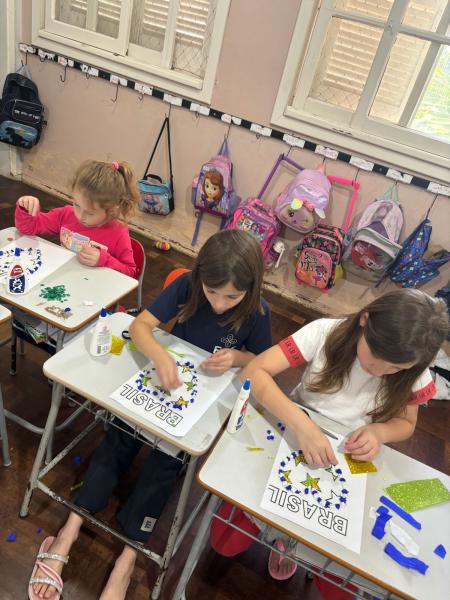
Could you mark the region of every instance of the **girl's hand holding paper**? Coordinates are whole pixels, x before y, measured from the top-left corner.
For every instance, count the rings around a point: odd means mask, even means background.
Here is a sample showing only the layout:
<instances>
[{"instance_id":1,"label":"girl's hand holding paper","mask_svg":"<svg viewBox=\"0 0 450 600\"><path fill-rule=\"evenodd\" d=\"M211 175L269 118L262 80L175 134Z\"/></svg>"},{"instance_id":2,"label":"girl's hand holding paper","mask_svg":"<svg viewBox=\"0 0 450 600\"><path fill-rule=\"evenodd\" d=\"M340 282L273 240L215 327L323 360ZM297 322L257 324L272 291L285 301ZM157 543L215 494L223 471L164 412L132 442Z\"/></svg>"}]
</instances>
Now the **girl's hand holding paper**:
<instances>
[{"instance_id":1,"label":"girl's hand holding paper","mask_svg":"<svg viewBox=\"0 0 450 600\"><path fill-rule=\"evenodd\" d=\"M98 248L88 245L80 250L78 257L81 263L87 266L91 266L92 267L96 266L100 257L100 251Z\"/></svg>"},{"instance_id":2,"label":"girl's hand holding paper","mask_svg":"<svg viewBox=\"0 0 450 600\"><path fill-rule=\"evenodd\" d=\"M345 444L345 452L350 453L353 459L363 461L370 461L375 458L379 451L383 442L379 434L379 429L376 424L368 424L370 425L363 426L354 431L348 438Z\"/></svg>"},{"instance_id":3,"label":"girl's hand holding paper","mask_svg":"<svg viewBox=\"0 0 450 600\"><path fill-rule=\"evenodd\" d=\"M215 374L220 374L224 373L233 366L234 360L234 353L232 349L223 348L219 350L206 359L201 363L201 367L206 370L213 372Z\"/></svg>"}]
</instances>

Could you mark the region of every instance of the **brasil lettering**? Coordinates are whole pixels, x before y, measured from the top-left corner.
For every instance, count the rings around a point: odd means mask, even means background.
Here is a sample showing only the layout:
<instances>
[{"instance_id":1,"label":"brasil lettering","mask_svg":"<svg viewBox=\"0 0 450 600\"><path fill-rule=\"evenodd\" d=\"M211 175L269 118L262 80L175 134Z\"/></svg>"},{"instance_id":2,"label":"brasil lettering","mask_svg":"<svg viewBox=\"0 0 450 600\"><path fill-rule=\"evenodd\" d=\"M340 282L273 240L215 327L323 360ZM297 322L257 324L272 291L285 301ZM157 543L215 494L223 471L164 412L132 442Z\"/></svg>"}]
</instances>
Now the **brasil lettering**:
<instances>
[{"instance_id":1,"label":"brasil lettering","mask_svg":"<svg viewBox=\"0 0 450 600\"><path fill-rule=\"evenodd\" d=\"M135 389L132 385L125 383L120 391L120 396L130 401L137 406L141 406L145 412L151 412L154 416L175 428L183 419L180 413L174 411L148 395Z\"/></svg>"}]
</instances>

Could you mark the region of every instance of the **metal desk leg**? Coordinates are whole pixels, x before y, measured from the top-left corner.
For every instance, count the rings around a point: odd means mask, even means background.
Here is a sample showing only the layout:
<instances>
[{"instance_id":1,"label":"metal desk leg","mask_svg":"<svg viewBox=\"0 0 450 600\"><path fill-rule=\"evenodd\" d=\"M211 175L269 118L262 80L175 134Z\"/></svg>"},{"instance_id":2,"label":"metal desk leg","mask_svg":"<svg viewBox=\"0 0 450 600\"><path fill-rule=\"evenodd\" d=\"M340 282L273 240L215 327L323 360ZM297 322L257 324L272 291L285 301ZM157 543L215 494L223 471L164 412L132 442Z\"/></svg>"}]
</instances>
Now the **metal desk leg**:
<instances>
[{"instance_id":1,"label":"metal desk leg","mask_svg":"<svg viewBox=\"0 0 450 600\"><path fill-rule=\"evenodd\" d=\"M208 530L211 522L212 516L216 509L220 501L220 500L217 496L211 495L210 499L206 508L196 536L186 561L175 591L172 600L184 600L186 587L195 568L199 558L208 538Z\"/></svg>"},{"instance_id":2,"label":"metal desk leg","mask_svg":"<svg viewBox=\"0 0 450 600\"><path fill-rule=\"evenodd\" d=\"M27 517L29 510L29 506L33 492L36 487L37 480L47 446L52 435L62 399L63 391L63 386L57 382L53 384L51 405L44 430L40 442L26 490L20 511L20 517Z\"/></svg>"},{"instance_id":3,"label":"metal desk leg","mask_svg":"<svg viewBox=\"0 0 450 600\"><path fill-rule=\"evenodd\" d=\"M53 454L53 447L54 429L53 427L49 437L48 444L46 450L46 456L45 463L48 464L51 462ZM59 329L56 338L56 346L55 353L59 352L62 348L65 334L65 332ZM53 387L56 385L53 383Z\"/></svg>"},{"instance_id":4,"label":"metal desk leg","mask_svg":"<svg viewBox=\"0 0 450 600\"><path fill-rule=\"evenodd\" d=\"M9 445L6 424L3 402L2 391L0 385L0 434L2 449L2 455L3 465L6 467L11 465L9 450Z\"/></svg>"},{"instance_id":5,"label":"metal desk leg","mask_svg":"<svg viewBox=\"0 0 450 600\"><path fill-rule=\"evenodd\" d=\"M166 574L173 552L178 534L181 527L185 509L197 463L198 457L191 456L180 494L171 528L169 534L168 539L162 560L161 568L156 582L152 590L151 597L152 600L157 600L159 597L164 578Z\"/></svg>"}]
</instances>

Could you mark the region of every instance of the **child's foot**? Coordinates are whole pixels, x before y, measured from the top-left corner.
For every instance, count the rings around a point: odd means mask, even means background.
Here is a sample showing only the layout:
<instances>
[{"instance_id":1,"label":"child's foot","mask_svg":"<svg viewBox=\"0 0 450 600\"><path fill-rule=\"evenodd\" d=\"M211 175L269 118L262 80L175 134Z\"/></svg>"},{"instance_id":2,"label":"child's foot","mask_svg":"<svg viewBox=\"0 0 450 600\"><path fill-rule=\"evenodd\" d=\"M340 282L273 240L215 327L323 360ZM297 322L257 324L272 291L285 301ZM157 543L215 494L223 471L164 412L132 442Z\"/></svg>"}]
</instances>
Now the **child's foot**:
<instances>
[{"instance_id":1,"label":"child's foot","mask_svg":"<svg viewBox=\"0 0 450 600\"><path fill-rule=\"evenodd\" d=\"M136 559L137 553L136 551L128 546L125 546L121 554L117 559L114 567L110 575L107 583L100 597L100 600L125 600L126 595L130 582Z\"/></svg>"},{"instance_id":2,"label":"child's foot","mask_svg":"<svg viewBox=\"0 0 450 600\"><path fill-rule=\"evenodd\" d=\"M74 513L71 513L67 522L61 529L51 545L46 551L50 554L56 554L64 556L68 556L73 543L76 541L83 519ZM37 594L39 598L48 599L52 598L56 591L54 586L44 583L33 583L33 591ZM55 571L60 576L65 563L60 560L46 558L41 561ZM48 577L48 575L39 568L36 572L33 577Z\"/></svg>"}]
</instances>

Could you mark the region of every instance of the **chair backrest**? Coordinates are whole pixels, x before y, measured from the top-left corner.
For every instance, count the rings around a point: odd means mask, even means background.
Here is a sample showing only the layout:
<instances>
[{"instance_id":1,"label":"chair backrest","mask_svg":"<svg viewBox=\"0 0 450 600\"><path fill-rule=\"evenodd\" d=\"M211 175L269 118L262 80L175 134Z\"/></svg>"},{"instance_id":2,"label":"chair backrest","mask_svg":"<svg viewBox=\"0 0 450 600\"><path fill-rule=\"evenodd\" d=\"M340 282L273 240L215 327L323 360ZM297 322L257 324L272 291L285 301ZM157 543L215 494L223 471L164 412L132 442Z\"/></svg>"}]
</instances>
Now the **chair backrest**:
<instances>
[{"instance_id":1,"label":"chair backrest","mask_svg":"<svg viewBox=\"0 0 450 600\"><path fill-rule=\"evenodd\" d=\"M163 285L163 290L180 276L185 273L190 272L190 269L182 268L178 268L173 270L167 275Z\"/></svg>"},{"instance_id":2,"label":"chair backrest","mask_svg":"<svg viewBox=\"0 0 450 600\"><path fill-rule=\"evenodd\" d=\"M142 291L143 281L146 264L146 257L144 247L137 239L130 237L133 256L136 266L136 272L135 277L139 283L137 291L138 299L138 303L137 310L140 311L142 307Z\"/></svg>"}]
</instances>

